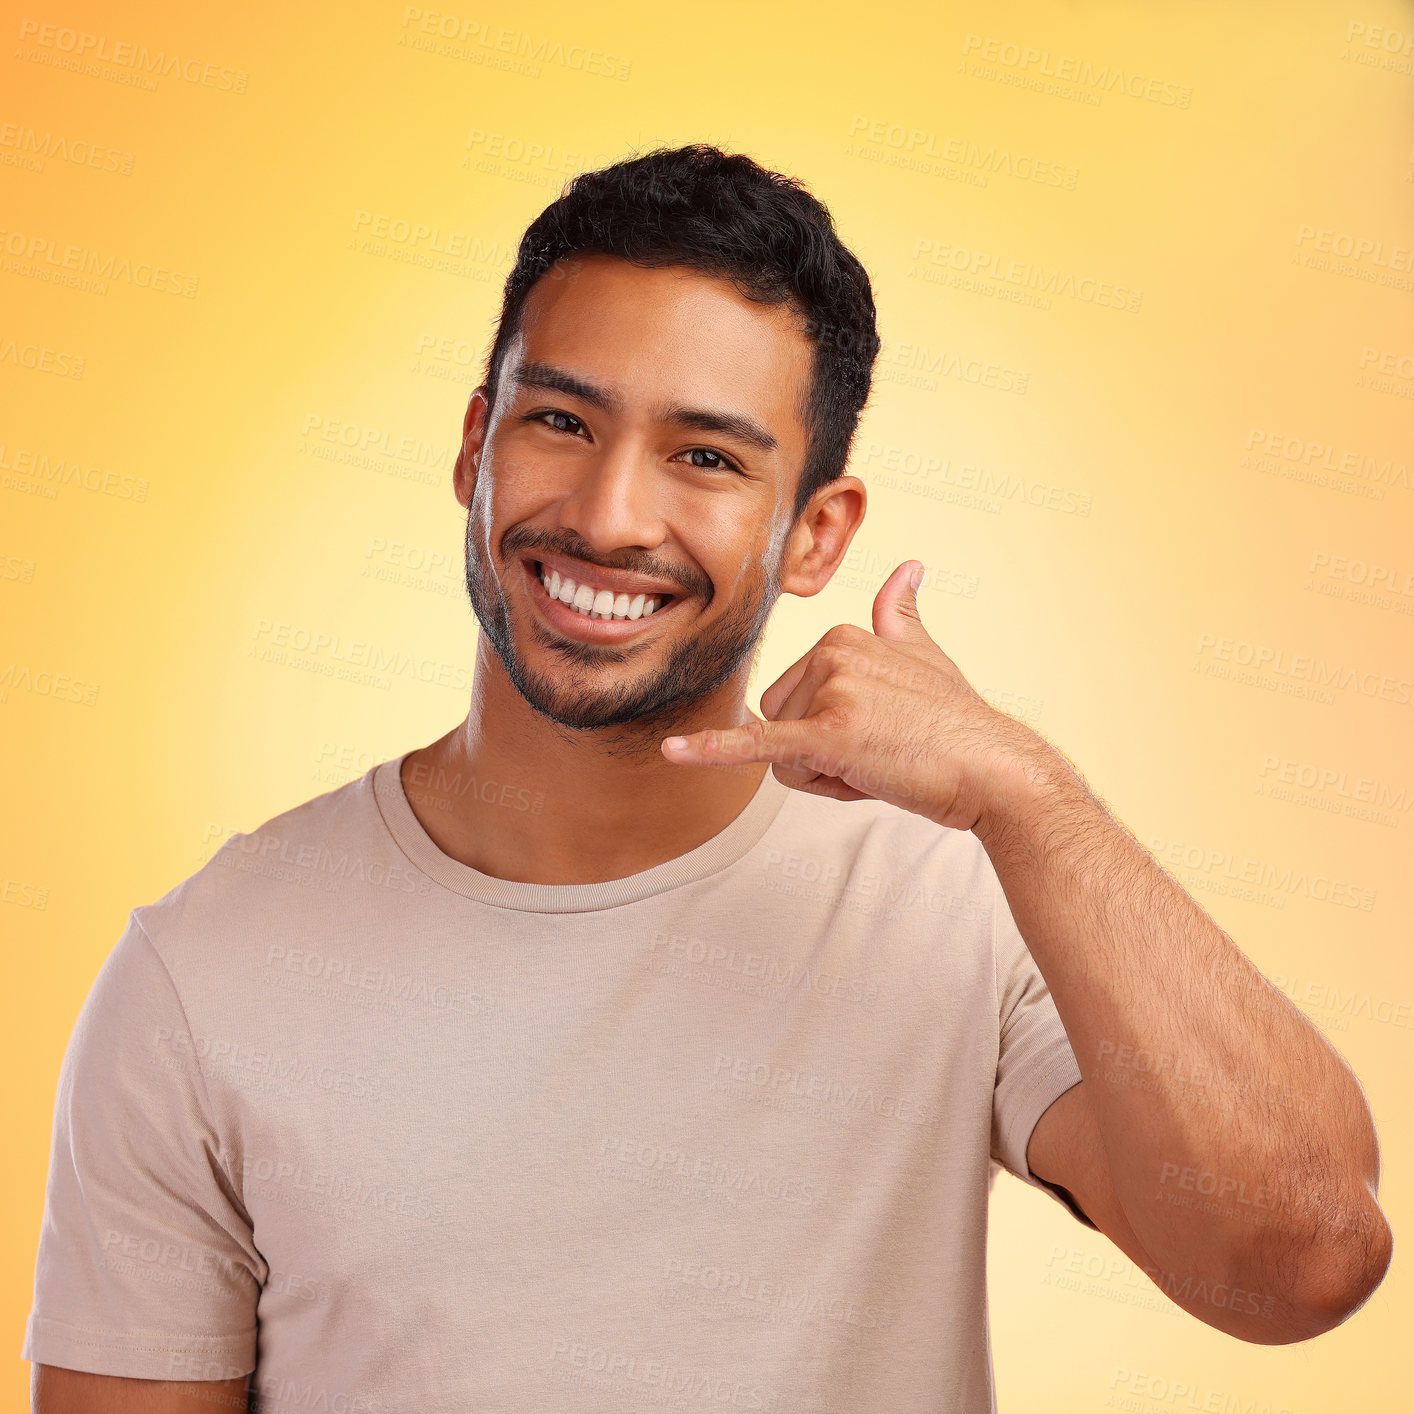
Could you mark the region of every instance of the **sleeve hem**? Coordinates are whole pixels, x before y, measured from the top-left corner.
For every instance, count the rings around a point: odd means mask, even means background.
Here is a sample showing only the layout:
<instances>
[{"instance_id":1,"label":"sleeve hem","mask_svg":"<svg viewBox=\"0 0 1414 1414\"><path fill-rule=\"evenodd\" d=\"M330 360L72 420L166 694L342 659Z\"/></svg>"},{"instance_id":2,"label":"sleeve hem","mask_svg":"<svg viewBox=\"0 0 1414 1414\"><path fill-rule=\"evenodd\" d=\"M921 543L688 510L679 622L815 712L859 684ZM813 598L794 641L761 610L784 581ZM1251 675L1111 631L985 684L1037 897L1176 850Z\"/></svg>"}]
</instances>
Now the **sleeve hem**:
<instances>
[{"instance_id":1,"label":"sleeve hem","mask_svg":"<svg viewBox=\"0 0 1414 1414\"><path fill-rule=\"evenodd\" d=\"M207 1336L156 1332L129 1333L82 1327L31 1314L26 1331L20 1358L31 1362L91 1373L132 1378L214 1381L236 1378L256 1370L257 1327L231 1334Z\"/></svg>"},{"instance_id":2,"label":"sleeve hem","mask_svg":"<svg viewBox=\"0 0 1414 1414\"><path fill-rule=\"evenodd\" d=\"M1083 1079L1067 1037L1063 1035L1027 1059L1038 1068L1036 1076L1021 1095L1010 1097L1005 1129L1000 1134L1000 1155L1016 1175L1028 1181L1039 1181L1031 1174L1026 1158L1026 1151L1032 1132L1044 1112L1064 1093Z\"/></svg>"},{"instance_id":3,"label":"sleeve hem","mask_svg":"<svg viewBox=\"0 0 1414 1414\"><path fill-rule=\"evenodd\" d=\"M1025 1101L1010 1123L1006 1140L1014 1142L1020 1155L1020 1163L1009 1171L1028 1185L1039 1189L1056 1200L1083 1225L1097 1231L1098 1227L1066 1189L1042 1179L1030 1170L1026 1155L1031 1135L1043 1114L1061 1096L1084 1079L1066 1042L1063 1054L1057 1062L1048 1067L1026 1094Z\"/></svg>"}]
</instances>

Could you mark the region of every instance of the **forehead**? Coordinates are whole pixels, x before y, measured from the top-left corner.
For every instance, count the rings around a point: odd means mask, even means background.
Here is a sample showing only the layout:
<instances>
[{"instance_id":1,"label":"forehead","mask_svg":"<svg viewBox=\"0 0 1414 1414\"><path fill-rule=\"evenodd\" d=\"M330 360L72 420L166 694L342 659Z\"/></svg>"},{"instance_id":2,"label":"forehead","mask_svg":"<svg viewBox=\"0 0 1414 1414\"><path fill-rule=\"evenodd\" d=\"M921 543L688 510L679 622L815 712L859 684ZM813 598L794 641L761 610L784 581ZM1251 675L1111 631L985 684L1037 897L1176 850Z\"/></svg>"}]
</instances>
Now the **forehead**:
<instances>
[{"instance_id":1,"label":"forehead","mask_svg":"<svg viewBox=\"0 0 1414 1414\"><path fill-rule=\"evenodd\" d=\"M679 266L644 267L597 253L562 259L534 285L523 307L519 333L507 351L507 365L543 359L622 394L626 407L669 401L738 409L771 424L784 445L792 427L800 435L799 411L810 381L813 349L790 306L768 306L746 298L728 280Z\"/></svg>"}]
</instances>

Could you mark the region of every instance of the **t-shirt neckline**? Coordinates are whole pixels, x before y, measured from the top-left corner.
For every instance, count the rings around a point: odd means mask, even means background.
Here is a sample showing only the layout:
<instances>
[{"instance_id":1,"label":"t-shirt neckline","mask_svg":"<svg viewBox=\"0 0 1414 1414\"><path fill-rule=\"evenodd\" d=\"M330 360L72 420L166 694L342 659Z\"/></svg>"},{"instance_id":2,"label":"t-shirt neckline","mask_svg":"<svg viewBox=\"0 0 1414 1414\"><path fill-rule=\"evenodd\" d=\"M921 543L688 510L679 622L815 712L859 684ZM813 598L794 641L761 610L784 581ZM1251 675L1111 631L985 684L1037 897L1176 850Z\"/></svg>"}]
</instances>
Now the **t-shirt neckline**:
<instances>
[{"instance_id":1,"label":"t-shirt neckline","mask_svg":"<svg viewBox=\"0 0 1414 1414\"><path fill-rule=\"evenodd\" d=\"M582 884L542 884L507 880L488 875L444 853L429 836L410 805L400 776L405 753L375 766L370 774L377 811L394 844L418 869L445 888L473 900L515 910L549 913L587 912L621 906L695 882L738 861L761 839L778 815L791 789L778 781L769 765L746 807L726 827L689 852L621 879Z\"/></svg>"}]
</instances>

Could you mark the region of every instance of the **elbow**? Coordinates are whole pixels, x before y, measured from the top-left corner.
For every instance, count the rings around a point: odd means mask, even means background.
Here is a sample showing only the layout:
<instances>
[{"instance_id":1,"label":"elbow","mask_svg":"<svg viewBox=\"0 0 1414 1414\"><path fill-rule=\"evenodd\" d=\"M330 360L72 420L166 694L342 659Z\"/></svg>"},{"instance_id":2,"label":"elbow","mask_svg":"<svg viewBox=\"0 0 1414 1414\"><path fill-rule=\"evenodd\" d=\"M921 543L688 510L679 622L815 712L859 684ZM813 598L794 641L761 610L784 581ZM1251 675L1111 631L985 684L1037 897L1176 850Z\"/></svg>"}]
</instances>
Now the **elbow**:
<instances>
[{"instance_id":1,"label":"elbow","mask_svg":"<svg viewBox=\"0 0 1414 1414\"><path fill-rule=\"evenodd\" d=\"M1297 1283L1281 1317L1262 1323L1264 1328L1232 1332L1253 1344L1291 1344L1311 1339L1341 1325L1362 1308L1384 1279L1392 1258L1394 1236L1379 1206L1372 1202L1338 1225L1323 1250L1311 1252L1304 1281Z\"/></svg>"},{"instance_id":2,"label":"elbow","mask_svg":"<svg viewBox=\"0 0 1414 1414\"><path fill-rule=\"evenodd\" d=\"M1320 1333L1341 1324L1362 1307L1382 1282L1390 1265L1393 1249L1392 1231L1381 1209L1373 1201L1356 1211L1340 1228L1328 1271L1340 1274L1329 1276L1319 1287L1310 1306L1313 1316L1320 1321Z\"/></svg>"}]
</instances>

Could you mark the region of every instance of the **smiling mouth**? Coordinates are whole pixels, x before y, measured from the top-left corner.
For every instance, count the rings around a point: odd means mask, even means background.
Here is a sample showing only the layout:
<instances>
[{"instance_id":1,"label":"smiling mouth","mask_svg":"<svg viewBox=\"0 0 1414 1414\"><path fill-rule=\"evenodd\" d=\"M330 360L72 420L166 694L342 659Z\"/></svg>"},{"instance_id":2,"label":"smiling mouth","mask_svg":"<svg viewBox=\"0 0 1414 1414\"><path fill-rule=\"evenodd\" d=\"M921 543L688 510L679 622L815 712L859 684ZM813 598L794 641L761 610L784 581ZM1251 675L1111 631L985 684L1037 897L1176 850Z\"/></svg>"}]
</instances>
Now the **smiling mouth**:
<instances>
[{"instance_id":1,"label":"smiling mouth","mask_svg":"<svg viewBox=\"0 0 1414 1414\"><path fill-rule=\"evenodd\" d=\"M526 564L546 594L564 609L590 621L627 623L654 617L675 603L680 596L662 592L630 594L596 589L592 580L581 584L545 567L541 561L530 559Z\"/></svg>"}]
</instances>

